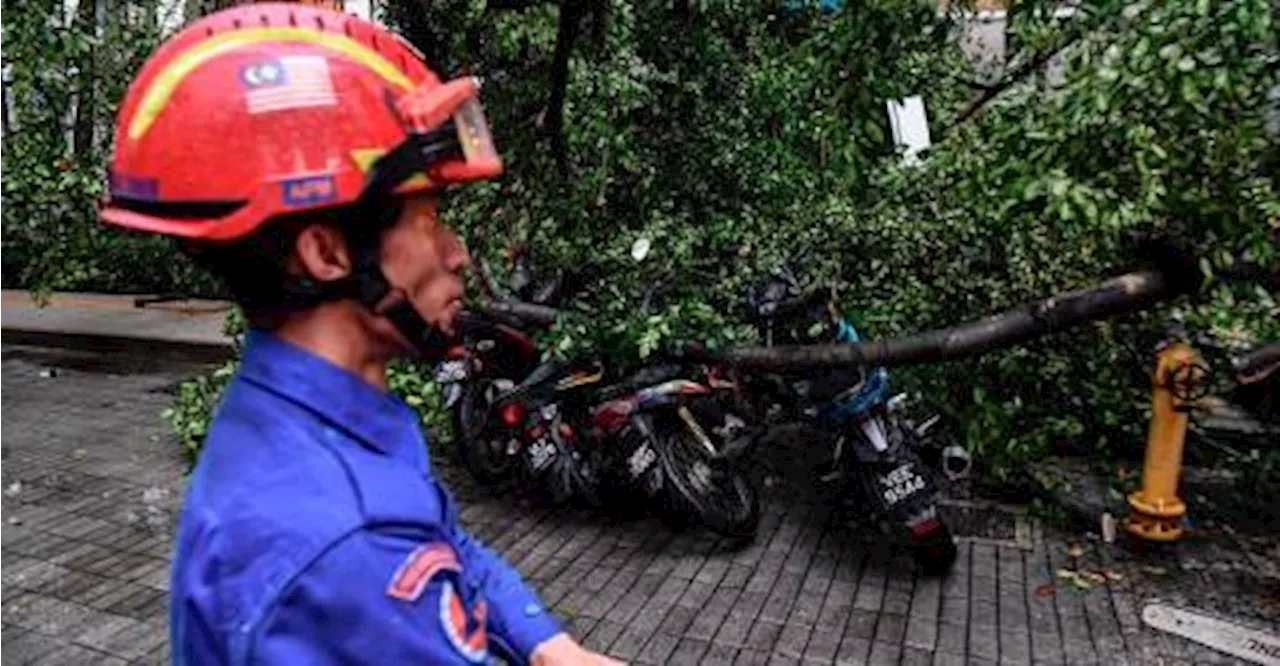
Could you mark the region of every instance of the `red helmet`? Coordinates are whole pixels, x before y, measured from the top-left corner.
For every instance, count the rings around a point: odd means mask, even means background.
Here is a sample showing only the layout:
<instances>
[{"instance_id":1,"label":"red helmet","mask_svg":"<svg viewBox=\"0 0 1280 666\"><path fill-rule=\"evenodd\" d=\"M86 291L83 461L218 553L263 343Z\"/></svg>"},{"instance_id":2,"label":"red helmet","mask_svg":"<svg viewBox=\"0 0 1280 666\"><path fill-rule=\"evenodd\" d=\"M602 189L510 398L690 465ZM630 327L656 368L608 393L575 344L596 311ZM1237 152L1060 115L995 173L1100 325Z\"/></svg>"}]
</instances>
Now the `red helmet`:
<instances>
[{"instance_id":1,"label":"red helmet","mask_svg":"<svg viewBox=\"0 0 1280 666\"><path fill-rule=\"evenodd\" d=\"M360 18L310 6L277 3L245 5L212 14L174 35L152 55L130 86L119 111L108 199L101 217L120 226L199 240L230 241L250 234L276 215L356 204L363 198L433 189L453 182L494 177L503 171L477 98L479 81L468 77L444 83L426 67L420 54L400 37Z\"/></svg>"}]
</instances>

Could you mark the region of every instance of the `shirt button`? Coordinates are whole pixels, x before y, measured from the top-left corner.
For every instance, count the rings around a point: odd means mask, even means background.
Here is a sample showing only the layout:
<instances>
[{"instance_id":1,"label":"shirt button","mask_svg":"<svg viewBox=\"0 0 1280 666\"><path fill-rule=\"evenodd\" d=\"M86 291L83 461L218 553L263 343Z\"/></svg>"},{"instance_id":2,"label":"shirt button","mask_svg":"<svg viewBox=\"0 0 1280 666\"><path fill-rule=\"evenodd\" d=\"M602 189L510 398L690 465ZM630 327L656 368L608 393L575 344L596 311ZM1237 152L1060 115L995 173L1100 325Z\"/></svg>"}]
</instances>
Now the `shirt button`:
<instances>
[{"instance_id":1,"label":"shirt button","mask_svg":"<svg viewBox=\"0 0 1280 666\"><path fill-rule=\"evenodd\" d=\"M524 613L526 617L533 617L538 615L542 612L541 608L538 604L534 603L528 603L524 608Z\"/></svg>"}]
</instances>

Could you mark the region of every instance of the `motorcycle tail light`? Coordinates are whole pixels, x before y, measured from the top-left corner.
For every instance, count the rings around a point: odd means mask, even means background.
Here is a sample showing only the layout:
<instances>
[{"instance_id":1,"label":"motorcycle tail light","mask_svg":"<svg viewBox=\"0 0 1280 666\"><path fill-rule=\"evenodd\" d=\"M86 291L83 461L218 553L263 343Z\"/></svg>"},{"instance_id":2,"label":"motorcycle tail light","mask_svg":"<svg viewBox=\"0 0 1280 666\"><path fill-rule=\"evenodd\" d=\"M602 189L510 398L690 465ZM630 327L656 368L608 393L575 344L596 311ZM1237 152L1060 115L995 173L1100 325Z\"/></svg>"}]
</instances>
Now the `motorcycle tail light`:
<instances>
[{"instance_id":1,"label":"motorcycle tail light","mask_svg":"<svg viewBox=\"0 0 1280 666\"><path fill-rule=\"evenodd\" d=\"M942 525L936 517L930 517L910 524L910 529L914 537L919 538L927 535L939 528Z\"/></svg>"},{"instance_id":2,"label":"motorcycle tail light","mask_svg":"<svg viewBox=\"0 0 1280 666\"><path fill-rule=\"evenodd\" d=\"M515 402L505 404L501 408L499 414L500 419L504 426L509 427L515 427L523 422L526 414L524 406L521 403Z\"/></svg>"}]
</instances>

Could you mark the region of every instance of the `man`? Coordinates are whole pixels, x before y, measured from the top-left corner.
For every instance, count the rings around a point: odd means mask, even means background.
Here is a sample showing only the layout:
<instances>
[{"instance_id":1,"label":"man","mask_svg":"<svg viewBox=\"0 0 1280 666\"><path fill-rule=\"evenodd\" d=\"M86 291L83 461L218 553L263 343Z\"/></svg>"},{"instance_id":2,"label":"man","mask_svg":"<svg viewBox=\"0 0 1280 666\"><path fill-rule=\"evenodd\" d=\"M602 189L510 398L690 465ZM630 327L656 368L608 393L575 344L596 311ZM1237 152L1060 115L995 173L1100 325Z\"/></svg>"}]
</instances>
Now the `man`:
<instances>
[{"instance_id":1,"label":"man","mask_svg":"<svg viewBox=\"0 0 1280 666\"><path fill-rule=\"evenodd\" d=\"M535 664L616 664L569 639L515 570L459 527L455 510L431 471L415 413L386 391L386 367L394 357L437 354L449 337L464 296L459 274L470 263L466 248L437 217L437 191L452 183L497 176L503 168L491 143L473 78L442 83L402 39L355 17L302 5L247 5L206 17L167 41L146 63L121 104L106 221L125 227L171 235L225 280L252 324L240 368L216 413L181 516L171 587L172 649L175 663L454 664L487 662L492 652Z\"/></svg>"}]
</instances>

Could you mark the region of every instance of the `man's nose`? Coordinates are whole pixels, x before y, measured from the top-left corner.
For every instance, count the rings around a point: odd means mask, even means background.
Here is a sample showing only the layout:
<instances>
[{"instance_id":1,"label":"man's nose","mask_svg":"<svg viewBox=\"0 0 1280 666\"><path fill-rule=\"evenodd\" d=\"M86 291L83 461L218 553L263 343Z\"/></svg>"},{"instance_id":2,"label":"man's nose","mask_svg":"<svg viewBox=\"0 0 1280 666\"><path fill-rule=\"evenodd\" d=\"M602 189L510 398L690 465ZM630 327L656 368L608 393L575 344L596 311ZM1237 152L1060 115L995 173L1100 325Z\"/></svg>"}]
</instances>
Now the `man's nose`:
<instances>
[{"instance_id":1,"label":"man's nose","mask_svg":"<svg viewBox=\"0 0 1280 666\"><path fill-rule=\"evenodd\" d=\"M452 272L456 273L460 273L468 269L471 265L471 257L465 241L455 233L451 232L450 235L453 242L449 245L451 250L446 259L446 268Z\"/></svg>"}]
</instances>

